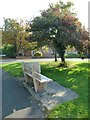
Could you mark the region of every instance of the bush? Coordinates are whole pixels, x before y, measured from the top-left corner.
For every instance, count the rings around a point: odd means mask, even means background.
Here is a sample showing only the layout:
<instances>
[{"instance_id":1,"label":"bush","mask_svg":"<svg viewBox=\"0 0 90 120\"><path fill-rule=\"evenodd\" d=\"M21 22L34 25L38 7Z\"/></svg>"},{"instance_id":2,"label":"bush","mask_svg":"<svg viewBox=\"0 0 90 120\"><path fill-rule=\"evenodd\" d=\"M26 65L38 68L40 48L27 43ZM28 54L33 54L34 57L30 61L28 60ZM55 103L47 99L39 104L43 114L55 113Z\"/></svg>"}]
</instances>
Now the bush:
<instances>
[{"instance_id":1,"label":"bush","mask_svg":"<svg viewBox=\"0 0 90 120\"><path fill-rule=\"evenodd\" d=\"M0 48L0 54L2 54L2 48Z\"/></svg>"},{"instance_id":2,"label":"bush","mask_svg":"<svg viewBox=\"0 0 90 120\"><path fill-rule=\"evenodd\" d=\"M90 58L90 54L87 54L87 58Z\"/></svg>"},{"instance_id":3,"label":"bush","mask_svg":"<svg viewBox=\"0 0 90 120\"><path fill-rule=\"evenodd\" d=\"M7 44L8 45L4 45L2 51L3 54L7 54L5 55L9 58L15 58L16 57L15 48L13 45Z\"/></svg>"},{"instance_id":4,"label":"bush","mask_svg":"<svg viewBox=\"0 0 90 120\"><path fill-rule=\"evenodd\" d=\"M22 53L17 54L20 56L23 56Z\"/></svg>"},{"instance_id":5,"label":"bush","mask_svg":"<svg viewBox=\"0 0 90 120\"><path fill-rule=\"evenodd\" d=\"M39 52L39 51L35 53L34 56L39 57L43 56L42 55L42 52Z\"/></svg>"},{"instance_id":6,"label":"bush","mask_svg":"<svg viewBox=\"0 0 90 120\"><path fill-rule=\"evenodd\" d=\"M80 55L82 54L65 54L65 58L86 58L86 56L84 54Z\"/></svg>"}]
</instances>

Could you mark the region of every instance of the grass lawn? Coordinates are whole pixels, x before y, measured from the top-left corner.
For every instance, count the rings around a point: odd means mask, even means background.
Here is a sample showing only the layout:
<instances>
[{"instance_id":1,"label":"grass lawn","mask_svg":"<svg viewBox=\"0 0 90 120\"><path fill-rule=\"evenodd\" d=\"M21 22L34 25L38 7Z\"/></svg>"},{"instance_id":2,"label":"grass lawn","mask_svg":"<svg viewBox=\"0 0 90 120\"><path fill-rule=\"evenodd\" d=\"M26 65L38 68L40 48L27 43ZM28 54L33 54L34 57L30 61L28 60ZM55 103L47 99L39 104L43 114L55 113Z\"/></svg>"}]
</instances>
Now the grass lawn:
<instances>
[{"instance_id":1,"label":"grass lawn","mask_svg":"<svg viewBox=\"0 0 90 120\"><path fill-rule=\"evenodd\" d=\"M59 64L59 62L44 62L39 64L41 64L42 74L43 74L49 77L66 87L71 89L75 91L79 94L79 96L78 98L71 101L66 102L62 104L58 104L55 108L50 111L48 111L48 118L88 118L88 77L90 76L88 76L90 64L86 61L77 62L68 62L69 66L68 68L61 68L57 67ZM6 64L2 65L3 69L15 76L18 77L24 76L23 75L22 71L22 67L21 63L13 63L11 64Z\"/></svg>"}]
</instances>

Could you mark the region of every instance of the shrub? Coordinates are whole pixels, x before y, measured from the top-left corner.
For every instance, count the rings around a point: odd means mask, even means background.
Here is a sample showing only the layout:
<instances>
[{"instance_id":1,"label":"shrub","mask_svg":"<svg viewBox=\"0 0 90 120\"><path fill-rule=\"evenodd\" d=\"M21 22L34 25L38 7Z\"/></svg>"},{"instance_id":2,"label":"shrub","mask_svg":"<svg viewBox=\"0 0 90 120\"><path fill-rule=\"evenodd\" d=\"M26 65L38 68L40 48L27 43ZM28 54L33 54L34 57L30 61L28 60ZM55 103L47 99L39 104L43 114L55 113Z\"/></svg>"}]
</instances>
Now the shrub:
<instances>
[{"instance_id":1,"label":"shrub","mask_svg":"<svg viewBox=\"0 0 90 120\"><path fill-rule=\"evenodd\" d=\"M39 57L37 56L41 57L42 56L42 52L39 52L39 51L35 53L34 56Z\"/></svg>"},{"instance_id":2,"label":"shrub","mask_svg":"<svg viewBox=\"0 0 90 120\"><path fill-rule=\"evenodd\" d=\"M22 53L17 54L20 56L23 56Z\"/></svg>"},{"instance_id":3,"label":"shrub","mask_svg":"<svg viewBox=\"0 0 90 120\"><path fill-rule=\"evenodd\" d=\"M2 48L0 48L0 54L2 54Z\"/></svg>"},{"instance_id":4,"label":"shrub","mask_svg":"<svg viewBox=\"0 0 90 120\"><path fill-rule=\"evenodd\" d=\"M90 54L87 54L87 58L90 58Z\"/></svg>"},{"instance_id":5,"label":"shrub","mask_svg":"<svg viewBox=\"0 0 90 120\"><path fill-rule=\"evenodd\" d=\"M7 44L8 45L4 45L2 51L3 54L7 54L5 55L10 58L15 58L16 57L15 48L13 45Z\"/></svg>"},{"instance_id":6,"label":"shrub","mask_svg":"<svg viewBox=\"0 0 90 120\"><path fill-rule=\"evenodd\" d=\"M65 54L65 58L86 58L86 56L84 54L80 55L82 54Z\"/></svg>"}]
</instances>

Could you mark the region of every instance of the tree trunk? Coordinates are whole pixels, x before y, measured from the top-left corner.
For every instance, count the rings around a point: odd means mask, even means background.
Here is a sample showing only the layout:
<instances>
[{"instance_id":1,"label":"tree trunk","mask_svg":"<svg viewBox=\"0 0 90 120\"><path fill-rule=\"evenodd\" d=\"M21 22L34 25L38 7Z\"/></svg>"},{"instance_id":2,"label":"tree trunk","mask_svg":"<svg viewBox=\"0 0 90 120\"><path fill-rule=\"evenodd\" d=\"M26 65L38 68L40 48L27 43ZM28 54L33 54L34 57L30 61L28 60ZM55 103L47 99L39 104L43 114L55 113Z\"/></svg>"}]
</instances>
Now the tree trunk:
<instances>
[{"instance_id":1,"label":"tree trunk","mask_svg":"<svg viewBox=\"0 0 90 120\"><path fill-rule=\"evenodd\" d=\"M65 57L64 59L65 50L63 50L60 52L61 62L64 63L65 63Z\"/></svg>"},{"instance_id":2,"label":"tree trunk","mask_svg":"<svg viewBox=\"0 0 90 120\"><path fill-rule=\"evenodd\" d=\"M16 43L14 43L14 50L15 54L14 58L16 58L17 48Z\"/></svg>"},{"instance_id":3,"label":"tree trunk","mask_svg":"<svg viewBox=\"0 0 90 120\"><path fill-rule=\"evenodd\" d=\"M16 40L16 35L14 33L14 45L13 43L14 47L15 57L16 59L17 50L17 46L16 42L15 38Z\"/></svg>"},{"instance_id":4,"label":"tree trunk","mask_svg":"<svg viewBox=\"0 0 90 120\"><path fill-rule=\"evenodd\" d=\"M65 58L64 59L64 54L61 54L61 60L60 67L66 67Z\"/></svg>"},{"instance_id":5,"label":"tree trunk","mask_svg":"<svg viewBox=\"0 0 90 120\"><path fill-rule=\"evenodd\" d=\"M59 43L54 43L55 51L55 60L57 60L56 55L56 51L58 53L61 59L61 61L64 65L65 61L65 60L64 56L66 48L63 44Z\"/></svg>"},{"instance_id":6,"label":"tree trunk","mask_svg":"<svg viewBox=\"0 0 90 120\"><path fill-rule=\"evenodd\" d=\"M22 38L20 38L20 42L18 43L18 47L16 53L17 51L17 55L18 54L21 48L22 42Z\"/></svg>"},{"instance_id":7,"label":"tree trunk","mask_svg":"<svg viewBox=\"0 0 90 120\"><path fill-rule=\"evenodd\" d=\"M57 60L57 55L55 50L55 63Z\"/></svg>"},{"instance_id":8,"label":"tree trunk","mask_svg":"<svg viewBox=\"0 0 90 120\"><path fill-rule=\"evenodd\" d=\"M63 55L61 58L61 62L65 63L65 59Z\"/></svg>"}]
</instances>

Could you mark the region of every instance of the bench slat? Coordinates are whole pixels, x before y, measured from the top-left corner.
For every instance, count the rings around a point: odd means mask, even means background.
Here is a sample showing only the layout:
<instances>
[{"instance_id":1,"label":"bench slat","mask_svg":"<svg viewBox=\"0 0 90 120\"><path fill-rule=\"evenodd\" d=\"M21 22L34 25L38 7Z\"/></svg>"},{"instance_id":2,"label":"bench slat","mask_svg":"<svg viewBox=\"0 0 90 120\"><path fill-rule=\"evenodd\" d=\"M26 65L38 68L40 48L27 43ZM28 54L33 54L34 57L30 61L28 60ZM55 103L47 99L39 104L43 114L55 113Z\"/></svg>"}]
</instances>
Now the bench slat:
<instances>
[{"instance_id":1,"label":"bench slat","mask_svg":"<svg viewBox=\"0 0 90 120\"><path fill-rule=\"evenodd\" d=\"M53 80L39 73L35 72L34 74L39 75L41 77L39 78L35 77L35 79L42 83L48 82Z\"/></svg>"},{"instance_id":2,"label":"bench slat","mask_svg":"<svg viewBox=\"0 0 90 120\"><path fill-rule=\"evenodd\" d=\"M24 66L24 70L28 70L28 71L32 72L32 70L25 67Z\"/></svg>"},{"instance_id":3,"label":"bench slat","mask_svg":"<svg viewBox=\"0 0 90 120\"><path fill-rule=\"evenodd\" d=\"M37 78L34 79L41 83L46 83L50 81L51 80L45 79L41 79L41 80Z\"/></svg>"},{"instance_id":4,"label":"bench slat","mask_svg":"<svg viewBox=\"0 0 90 120\"><path fill-rule=\"evenodd\" d=\"M31 77L33 77L30 73L26 72L25 73Z\"/></svg>"}]
</instances>

